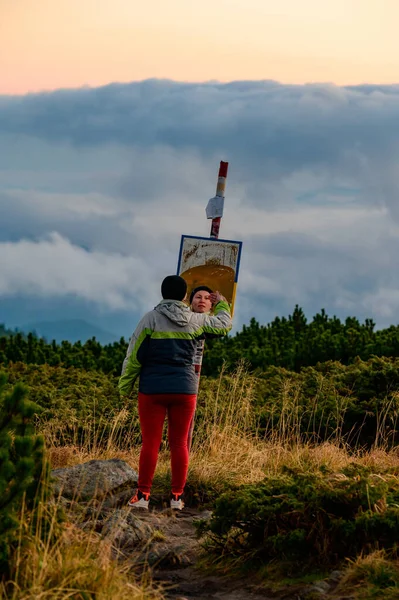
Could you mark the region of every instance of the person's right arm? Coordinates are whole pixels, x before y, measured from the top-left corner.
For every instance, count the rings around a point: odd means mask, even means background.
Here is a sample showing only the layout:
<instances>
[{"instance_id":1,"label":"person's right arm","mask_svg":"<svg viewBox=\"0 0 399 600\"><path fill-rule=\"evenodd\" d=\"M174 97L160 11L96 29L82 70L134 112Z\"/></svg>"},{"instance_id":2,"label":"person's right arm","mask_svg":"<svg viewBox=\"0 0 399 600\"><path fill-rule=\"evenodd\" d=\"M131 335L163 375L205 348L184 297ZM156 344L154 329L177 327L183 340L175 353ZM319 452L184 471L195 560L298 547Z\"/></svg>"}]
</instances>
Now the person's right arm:
<instances>
[{"instance_id":1,"label":"person's right arm","mask_svg":"<svg viewBox=\"0 0 399 600\"><path fill-rule=\"evenodd\" d=\"M215 337L227 335L227 333L232 329L232 322L230 310L230 307L227 301L219 292L216 292L211 295L214 305L214 312L213 316L204 314L199 315L204 321L202 325L202 329L205 337Z\"/></svg>"}]
</instances>

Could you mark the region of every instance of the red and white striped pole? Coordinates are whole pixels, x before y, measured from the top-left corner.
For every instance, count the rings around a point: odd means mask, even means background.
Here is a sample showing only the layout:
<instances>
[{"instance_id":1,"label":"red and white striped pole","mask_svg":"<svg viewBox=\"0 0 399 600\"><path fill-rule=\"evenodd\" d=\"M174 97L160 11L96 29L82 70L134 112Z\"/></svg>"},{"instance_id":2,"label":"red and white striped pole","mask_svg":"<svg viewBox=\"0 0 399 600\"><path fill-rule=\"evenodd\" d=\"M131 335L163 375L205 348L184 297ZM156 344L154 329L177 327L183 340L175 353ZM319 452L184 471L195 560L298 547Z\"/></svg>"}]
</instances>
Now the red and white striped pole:
<instances>
[{"instance_id":1,"label":"red and white striped pole","mask_svg":"<svg viewBox=\"0 0 399 600\"><path fill-rule=\"evenodd\" d=\"M210 237L217 239L219 236L220 225L223 214L224 200L225 191L227 175L228 171L228 162L221 161L219 171L216 192L215 198L213 199L217 205L218 212L221 212L220 216L216 216L212 218Z\"/></svg>"},{"instance_id":2,"label":"red and white striped pole","mask_svg":"<svg viewBox=\"0 0 399 600\"><path fill-rule=\"evenodd\" d=\"M208 218L212 218L210 237L214 239L218 238L219 234L221 219L223 215L224 201L224 197L228 167L228 162L221 161L220 164L215 197L209 200L206 212ZM205 342L204 340L199 340L197 344L196 354L194 360L195 372L200 380L201 369ZM188 435L187 443L189 452L191 449L194 426L194 416L193 416Z\"/></svg>"}]
</instances>

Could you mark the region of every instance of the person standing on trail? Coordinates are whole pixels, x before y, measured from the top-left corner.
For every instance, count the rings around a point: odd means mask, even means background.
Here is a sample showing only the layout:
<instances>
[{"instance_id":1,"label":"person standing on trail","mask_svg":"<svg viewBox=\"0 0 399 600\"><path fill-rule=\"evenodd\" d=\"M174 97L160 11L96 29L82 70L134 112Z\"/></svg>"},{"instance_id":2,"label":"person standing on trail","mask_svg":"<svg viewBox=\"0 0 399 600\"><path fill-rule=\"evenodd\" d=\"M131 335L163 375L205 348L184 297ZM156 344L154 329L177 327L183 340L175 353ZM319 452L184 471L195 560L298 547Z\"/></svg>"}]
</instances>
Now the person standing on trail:
<instances>
[{"instance_id":1,"label":"person standing on trail","mask_svg":"<svg viewBox=\"0 0 399 600\"><path fill-rule=\"evenodd\" d=\"M185 304L187 285L182 276L170 275L163 280L161 287L162 301L141 319L130 341L118 386L121 396L128 396L131 392L136 378L140 376L138 402L142 442L139 464L138 488L128 503L130 507L148 509L152 483L157 461L165 417L168 416L168 436L171 453L172 483L171 508L181 510L184 505L182 497L187 475L189 459L187 443L190 426L195 410L199 378L195 371L194 358L199 338L203 336L225 336L232 327L229 304L219 292L210 295L214 307L214 315L195 313Z\"/></svg>"},{"instance_id":2,"label":"person standing on trail","mask_svg":"<svg viewBox=\"0 0 399 600\"><path fill-rule=\"evenodd\" d=\"M213 290L205 285L200 285L193 289L189 298L190 307L193 312L203 314L210 314L213 307ZM194 359L194 366L199 380L200 376L205 343L205 335L198 339ZM194 428L194 420L195 414L193 414L192 420L190 426L188 436L188 451L190 452L191 448Z\"/></svg>"}]
</instances>

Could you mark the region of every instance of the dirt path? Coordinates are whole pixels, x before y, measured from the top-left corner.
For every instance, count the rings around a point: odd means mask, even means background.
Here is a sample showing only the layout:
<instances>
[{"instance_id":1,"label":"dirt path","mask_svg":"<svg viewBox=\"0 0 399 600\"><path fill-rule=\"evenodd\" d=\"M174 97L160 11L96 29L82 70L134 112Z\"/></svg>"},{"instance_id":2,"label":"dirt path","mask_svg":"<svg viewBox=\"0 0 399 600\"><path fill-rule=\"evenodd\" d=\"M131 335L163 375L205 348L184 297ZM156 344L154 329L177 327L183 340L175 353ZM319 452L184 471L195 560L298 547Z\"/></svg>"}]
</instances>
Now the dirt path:
<instances>
[{"instance_id":1,"label":"dirt path","mask_svg":"<svg viewBox=\"0 0 399 600\"><path fill-rule=\"evenodd\" d=\"M139 573L142 568L151 570L152 579L161 584L167 600L334 600L353 600L348 596L341 596L334 593L339 578L331 576L327 581L314 582L310 585L289 586L276 592L261 586L251 578L211 575L198 568L202 550L201 544L197 537L196 521L210 519L212 512L186 508L182 512L156 508L148 512L128 508L127 503L130 493L125 491L105 501L83 505L76 511L77 505L67 500L65 507L70 516L70 520L83 530L94 531L110 543L115 552L115 559L121 557L130 562L133 570Z\"/></svg>"},{"instance_id":2,"label":"dirt path","mask_svg":"<svg viewBox=\"0 0 399 600\"><path fill-rule=\"evenodd\" d=\"M158 511L147 513L140 512L140 519L149 524L158 534L159 541L153 542L145 557L152 566L153 579L166 587L166 597L171 600L301 600L322 598L327 600L329 596L327 583L323 591L314 585L310 587L298 586L298 590L292 588L276 593L268 592L257 587L250 580L238 579L214 575L208 576L196 568L201 548L197 538L194 520L209 519L212 514L208 511L200 511L186 508L180 513L174 513L170 510ZM331 581L330 586L331 592L334 586Z\"/></svg>"},{"instance_id":3,"label":"dirt path","mask_svg":"<svg viewBox=\"0 0 399 600\"><path fill-rule=\"evenodd\" d=\"M230 578L218 576L208 576L196 569L196 565L200 552L200 545L196 535L194 521L200 519L209 519L210 515L208 511L199 511L186 508L184 511L175 513L169 510L140 515L144 520L148 522L156 529L164 534L166 541L160 541L153 549L155 555L149 557L152 562L158 554L158 559L153 566L153 579L166 586L166 597L172 600L237 600L245 598L252 600L268 600L265 595L254 594L250 587L242 581L234 581Z\"/></svg>"}]
</instances>

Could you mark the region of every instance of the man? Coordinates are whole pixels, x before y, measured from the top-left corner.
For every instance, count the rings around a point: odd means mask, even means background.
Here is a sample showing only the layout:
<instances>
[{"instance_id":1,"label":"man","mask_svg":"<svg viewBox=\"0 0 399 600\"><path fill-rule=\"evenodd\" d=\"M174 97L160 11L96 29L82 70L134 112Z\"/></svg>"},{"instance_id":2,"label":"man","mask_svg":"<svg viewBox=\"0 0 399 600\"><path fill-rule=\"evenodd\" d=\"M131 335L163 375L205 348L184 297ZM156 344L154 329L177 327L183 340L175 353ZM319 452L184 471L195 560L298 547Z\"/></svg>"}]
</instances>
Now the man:
<instances>
[{"instance_id":1,"label":"man","mask_svg":"<svg viewBox=\"0 0 399 600\"><path fill-rule=\"evenodd\" d=\"M168 434L171 453L172 479L172 495L170 503L171 508L181 510L184 506L182 496L186 480L189 461L187 443L189 429L195 409L199 378L195 372L194 359L199 337L226 335L231 328L230 308L224 297L218 291L211 295L211 300L214 305L214 316L192 312L184 302L186 298L187 285L184 279L179 276L171 275L164 279L161 286L162 300L156 307L142 318L131 338L119 382L119 389L122 396L130 395L135 380L139 375L139 414L142 437L142 447L140 455L138 489L128 504L134 508L148 509L152 481L156 466L165 417L168 416Z\"/></svg>"}]
</instances>

